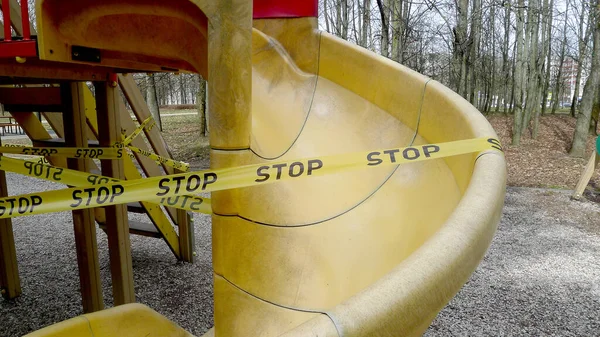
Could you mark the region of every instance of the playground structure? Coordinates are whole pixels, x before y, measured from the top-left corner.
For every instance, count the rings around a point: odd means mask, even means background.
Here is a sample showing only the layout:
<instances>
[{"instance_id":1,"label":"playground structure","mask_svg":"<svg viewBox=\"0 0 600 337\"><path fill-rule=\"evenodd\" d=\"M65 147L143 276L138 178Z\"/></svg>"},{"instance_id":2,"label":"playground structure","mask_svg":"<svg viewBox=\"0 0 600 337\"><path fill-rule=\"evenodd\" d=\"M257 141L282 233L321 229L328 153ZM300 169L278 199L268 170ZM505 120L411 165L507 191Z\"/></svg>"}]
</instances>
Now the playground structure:
<instances>
[{"instance_id":1,"label":"playground structure","mask_svg":"<svg viewBox=\"0 0 600 337\"><path fill-rule=\"evenodd\" d=\"M140 96L136 100L130 76L116 73L163 71L194 71L208 79L211 158L212 169L394 147L454 141L495 136L493 129L474 107L447 88L389 60L317 30L316 1L254 1L230 0L213 1L91 0L38 0L36 8L38 26L37 49L7 55L0 74L7 84L61 83L59 87L42 87L57 92L60 100L39 104L60 106L64 120L65 144L72 147L87 147L86 137L92 133L103 147L119 140L121 127L131 132L135 125L121 117L115 86L117 81L135 111L145 111ZM212 192L215 326L206 336L409 336L421 334L473 272L490 243L502 209L506 175L503 155L494 150L392 167L383 167L247 188ZM146 307L133 304L85 315L41 330L31 336L186 335L185 331ZM109 243L115 305L134 302L128 240L127 205L106 206L104 214ZM16 283L14 248L6 254L12 238L9 220L1 220L0 231L2 242L2 287ZM76 238L93 246L94 219L102 210L74 210ZM102 309L93 305L86 306L86 292L93 299L95 272L81 261L94 261L89 250L78 255L85 313ZM180 222L177 240L180 258L188 261L193 246L188 224ZM38 119L31 113L12 113L31 139L40 141ZM122 179L127 178L127 161L104 160L101 174ZM90 164L83 159L52 163L90 172ZM72 81L94 81L96 109L91 108L92 98L83 84ZM175 219L187 219L187 213L177 209ZM40 111L38 106L26 106L21 111ZM140 124L148 116L135 114ZM57 115L46 112L48 121Z\"/></svg>"},{"instance_id":2,"label":"playground structure","mask_svg":"<svg viewBox=\"0 0 600 337\"><path fill-rule=\"evenodd\" d=\"M118 94L117 81L136 118L140 123L150 117L150 113L136 85L131 76L117 74L114 69L105 67L75 66L38 60L35 54L18 49L11 58L6 58L14 44L32 43L29 32L36 32L31 26L28 33L21 28L29 26L28 16L20 16L28 11L14 0L3 4L3 13L11 13L10 18L15 31L23 36L22 40L5 40L0 44L1 66L2 86L0 90L0 102L29 137L34 145L39 147L50 146L93 147L114 142L121 136L121 132L131 133L136 127ZM135 302L128 233L163 239L177 259L189 262L193 261L193 230L189 213L171 208L161 209L158 205L143 201L113 208L74 211L73 216L84 313L103 309L96 242L95 223L107 232L111 248L111 268L113 279L115 303L121 304ZM102 173L116 178L133 179L174 173L174 168L165 165L161 168L150 158L136 154L118 161L105 162ZM9 299L17 297L21 291L10 219L2 219L2 226L6 231L1 234L3 251L2 256L0 286L3 290L3 296ZM140 138L133 139L132 144L142 149L151 151L170 158L166 145L157 129L145 128L149 146ZM74 168L86 172L100 174L101 170L93 160L68 160L63 157L50 156L46 159L55 166ZM147 214L151 223L128 220L127 212ZM34 112L41 113L57 137L52 137ZM96 100L84 81L94 81L96 92ZM2 171L2 196L6 196L6 180ZM179 227L179 233L174 229L173 224ZM97 118L97 113L108 118ZM114 124L102 123L109 121Z\"/></svg>"}]
</instances>

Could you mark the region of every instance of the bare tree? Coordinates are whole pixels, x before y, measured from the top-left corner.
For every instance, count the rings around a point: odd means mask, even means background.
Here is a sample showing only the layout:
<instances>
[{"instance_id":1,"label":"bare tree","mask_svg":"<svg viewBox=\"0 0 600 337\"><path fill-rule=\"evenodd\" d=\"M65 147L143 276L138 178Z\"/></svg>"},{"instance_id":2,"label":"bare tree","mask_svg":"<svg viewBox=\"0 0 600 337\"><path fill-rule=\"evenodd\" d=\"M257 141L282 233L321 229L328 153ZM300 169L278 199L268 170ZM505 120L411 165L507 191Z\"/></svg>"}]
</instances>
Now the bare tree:
<instances>
[{"instance_id":1,"label":"bare tree","mask_svg":"<svg viewBox=\"0 0 600 337\"><path fill-rule=\"evenodd\" d=\"M198 76L199 84L196 101L197 101L200 129L201 135L206 137L208 129L207 120L208 120L206 115L207 113L206 91L207 87L206 81L199 75Z\"/></svg>"},{"instance_id":2,"label":"bare tree","mask_svg":"<svg viewBox=\"0 0 600 337\"><path fill-rule=\"evenodd\" d=\"M522 109L523 105L523 92L522 88L525 58L524 57L525 42L523 37L524 19L524 0L518 0L517 7L516 39L516 49L514 79L514 121L512 133L512 145L520 145L521 134L523 122L523 113Z\"/></svg>"},{"instance_id":3,"label":"bare tree","mask_svg":"<svg viewBox=\"0 0 600 337\"><path fill-rule=\"evenodd\" d=\"M577 70L574 92L572 99L570 111L572 116L576 118L576 114L575 110L578 102L583 66L583 60L585 59L591 33L593 29L592 26L593 21L591 16L588 17L586 28L586 13L593 11L585 9L585 2L581 2L580 14L578 24L578 32L577 36L578 44L578 51L576 60L578 65Z\"/></svg>"},{"instance_id":4,"label":"bare tree","mask_svg":"<svg viewBox=\"0 0 600 337\"><path fill-rule=\"evenodd\" d=\"M569 155L577 157L584 157L585 154L586 142L589 130L591 114L600 81L600 20L594 20L593 39L592 64L590 74L584 87L584 91L580 110L577 119L576 128L574 134L572 146ZM596 18L600 10L598 2L596 0L593 11Z\"/></svg>"},{"instance_id":5,"label":"bare tree","mask_svg":"<svg viewBox=\"0 0 600 337\"><path fill-rule=\"evenodd\" d=\"M146 94L146 100L150 111L158 127L161 132L163 130L162 125L160 114L160 110L158 102L158 98L157 94L155 76L154 74L149 74L147 79Z\"/></svg>"}]
</instances>

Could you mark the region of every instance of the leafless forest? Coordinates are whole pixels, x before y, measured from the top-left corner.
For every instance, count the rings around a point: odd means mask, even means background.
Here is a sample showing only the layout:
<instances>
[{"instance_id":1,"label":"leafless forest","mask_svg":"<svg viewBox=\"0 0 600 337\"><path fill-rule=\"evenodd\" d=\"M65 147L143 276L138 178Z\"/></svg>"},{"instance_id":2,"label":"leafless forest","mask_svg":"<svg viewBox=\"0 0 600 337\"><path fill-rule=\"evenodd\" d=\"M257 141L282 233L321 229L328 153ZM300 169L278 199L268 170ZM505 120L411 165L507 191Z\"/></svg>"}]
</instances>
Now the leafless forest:
<instances>
[{"instance_id":1,"label":"leafless forest","mask_svg":"<svg viewBox=\"0 0 600 337\"><path fill-rule=\"evenodd\" d=\"M443 83L461 95L484 113L498 112L514 116L512 143L518 146L522 135L528 132L533 138L537 138L540 116L547 114L569 113L577 119L577 128L570 153L576 156L583 156L585 142L589 127L594 131L598 117L600 50L600 40L597 1L563 0L323 0L320 10L320 25L322 29L376 52Z\"/></svg>"},{"instance_id":2,"label":"leafless forest","mask_svg":"<svg viewBox=\"0 0 600 337\"><path fill-rule=\"evenodd\" d=\"M569 154L579 157L583 157L588 133L595 132L600 108L600 28L598 0L362 0L321 0L319 23L321 29L382 55L443 83L461 95L484 113L500 113L513 116L512 145L519 145L523 134L537 139L540 117L549 114L569 114L578 120ZM199 105L204 112L205 82L196 74L138 74L137 79L139 86L146 91L149 105L155 109L165 105ZM206 129L205 113L201 113L202 130Z\"/></svg>"}]
</instances>

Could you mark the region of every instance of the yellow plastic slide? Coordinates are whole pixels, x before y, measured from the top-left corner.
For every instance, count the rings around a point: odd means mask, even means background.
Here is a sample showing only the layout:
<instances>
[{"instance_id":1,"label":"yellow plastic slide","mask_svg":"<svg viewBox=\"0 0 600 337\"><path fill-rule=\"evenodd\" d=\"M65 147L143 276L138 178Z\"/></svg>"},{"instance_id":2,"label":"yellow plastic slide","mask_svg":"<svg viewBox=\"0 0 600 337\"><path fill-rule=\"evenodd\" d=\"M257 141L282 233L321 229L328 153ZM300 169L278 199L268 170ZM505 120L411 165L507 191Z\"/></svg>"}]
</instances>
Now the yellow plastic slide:
<instances>
[{"instance_id":1,"label":"yellow plastic slide","mask_svg":"<svg viewBox=\"0 0 600 337\"><path fill-rule=\"evenodd\" d=\"M503 205L506 169L503 155L495 150L395 166L349 171L332 175L213 193L214 328L206 336L232 337L251 336L416 336L423 333L440 310L464 284L485 253L495 231ZM494 136L494 130L474 107L446 87L396 63L316 29L316 18L254 20L251 38L251 125L247 148L236 149L233 131L245 129L211 116L212 167L279 161ZM74 319L36 332L30 336L84 336L83 330L91 336L186 336L184 331L140 306L124 306ZM67 41L79 38L90 46L114 51L118 44L108 46L93 39L105 9L113 39L119 40L116 14L105 8L94 11L98 17L79 16L50 12L40 18L40 48L49 48L53 35ZM140 20L122 20L120 30L142 35ZM208 61L189 62L199 73L207 63L209 82L216 71L209 56ZM145 49L146 57L173 58L168 52L153 53L154 48ZM113 4L132 16L136 9L106 0L104 7ZM229 105L244 105L244 96L231 95ZM289 174L290 167L273 168L270 174ZM211 39L210 27L199 25L198 31ZM139 4L153 2L148 0L130 0L122 3ZM77 6L92 6L90 0L80 0ZM211 23L210 5L206 15ZM168 20L177 16L167 12ZM186 11L186 18L194 16Z\"/></svg>"}]
</instances>

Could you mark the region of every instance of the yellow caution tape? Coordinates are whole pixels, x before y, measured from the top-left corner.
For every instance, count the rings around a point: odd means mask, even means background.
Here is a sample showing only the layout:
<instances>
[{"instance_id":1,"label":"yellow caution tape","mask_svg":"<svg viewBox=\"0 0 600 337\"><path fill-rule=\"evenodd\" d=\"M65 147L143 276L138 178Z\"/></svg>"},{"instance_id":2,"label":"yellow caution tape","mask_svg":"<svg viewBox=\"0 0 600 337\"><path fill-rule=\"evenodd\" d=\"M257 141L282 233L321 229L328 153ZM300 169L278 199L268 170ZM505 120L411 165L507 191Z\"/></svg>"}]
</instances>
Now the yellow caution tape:
<instances>
[{"instance_id":1,"label":"yellow caution tape","mask_svg":"<svg viewBox=\"0 0 600 337\"><path fill-rule=\"evenodd\" d=\"M270 163L264 163L212 170L208 170L110 183L82 188L78 187L3 198L0 199L0 218L12 217L61 211L65 211L120 204L137 201L148 201L196 193L263 185L288 180L327 175L351 170L403 164L489 150L502 151L501 143L495 138L479 138L467 140L436 144L430 144L365 152L361 152ZM4 169L1 160L0 169Z\"/></svg>"},{"instance_id":2,"label":"yellow caution tape","mask_svg":"<svg viewBox=\"0 0 600 337\"><path fill-rule=\"evenodd\" d=\"M36 147L17 145L8 145L0 146L0 153L11 154L17 154L39 156L63 156L71 158L111 159L121 159L125 151L123 148L110 147L106 148L75 148L53 147Z\"/></svg>"},{"instance_id":3,"label":"yellow caution tape","mask_svg":"<svg viewBox=\"0 0 600 337\"><path fill-rule=\"evenodd\" d=\"M163 164L172 167L181 171L185 172L189 171L189 164L181 161L177 161L172 159L157 155L151 152L144 150L138 148L133 146L128 146L127 148L136 153L140 154L149 158L157 162L158 165Z\"/></svg>"},{"instance_id":4,"label":"yellow caution tape","mask_svg":"<svg viewBox=\"0 0 600 337\"><path fill-rule=\"evenodd\" d=\"M6 171L20 174L32 177L78 187L89 186L101 186L112 182L115 183L124 182L121 180L70 169L43 164L44 157L36 160L22 160L0 156L0 169ZM181 208L186 210L208 214L212 213L210 199L189 195L182 195L184 196L172 198L162 198L155 201L167 207Z\"/></svg>"},{"instance_id":5,"label":"yellow caution tape","mask_svg":"<svg viewBox=\"0 0 600 337\"><path fill-rule=\"evenodd\" d=\"M152 117L149 117L139 126L127 137L122 141L123 146L128 146L144 129L147 125L147 130L149 131L154 127L155 123L155 122Z\"/></svg>"}]
</instances>

